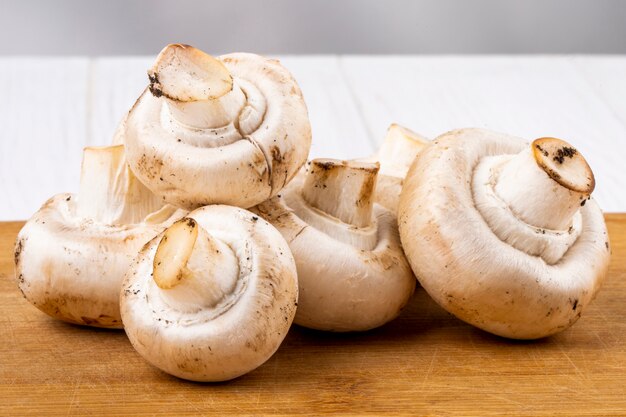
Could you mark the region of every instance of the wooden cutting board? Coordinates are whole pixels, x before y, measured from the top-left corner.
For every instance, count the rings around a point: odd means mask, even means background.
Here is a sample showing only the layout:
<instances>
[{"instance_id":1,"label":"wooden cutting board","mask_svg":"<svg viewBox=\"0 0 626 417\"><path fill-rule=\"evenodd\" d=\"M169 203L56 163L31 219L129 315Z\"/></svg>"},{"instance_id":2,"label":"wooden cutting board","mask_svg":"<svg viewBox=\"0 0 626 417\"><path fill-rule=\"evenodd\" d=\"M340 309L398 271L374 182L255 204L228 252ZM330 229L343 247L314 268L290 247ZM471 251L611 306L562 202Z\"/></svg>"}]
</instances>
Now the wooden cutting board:
<instances>
[{"instance_id":1,"label":"wooden cutting board","mask_svg":"<svg viewBox=\"0 0 626 417\"><path fill-rule=\"evenodd\" d=\"M463 323L441 309L420 288L400 318L382 328L362 334L326 334L294 326L278 352L265 364L253 372L231 382L215 384L190 383L170 376L148 365L135 352L122 331L99 330L65 324L51 319L26 302L17 289L13 269L13 241L22 223L0 223L0 415L43 414L83 415L104 414L128 415L143 414L197 415L204 414L353 414L534 415L626 415L626 214L611 214L607 216L613 254L609 275L597 298L573 327L556 336L533 342L511 341L488 334Z\"/></svg>"}]
</instances>

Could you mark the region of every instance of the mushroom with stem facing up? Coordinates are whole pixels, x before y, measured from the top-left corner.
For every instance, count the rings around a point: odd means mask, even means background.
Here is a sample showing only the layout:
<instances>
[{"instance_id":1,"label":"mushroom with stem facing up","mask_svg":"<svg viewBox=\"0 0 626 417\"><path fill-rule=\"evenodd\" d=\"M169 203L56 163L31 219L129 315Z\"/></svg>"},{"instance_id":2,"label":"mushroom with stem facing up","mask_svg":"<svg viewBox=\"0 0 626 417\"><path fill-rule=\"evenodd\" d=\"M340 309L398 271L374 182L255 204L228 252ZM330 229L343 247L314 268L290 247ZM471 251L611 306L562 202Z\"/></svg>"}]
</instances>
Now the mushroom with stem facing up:
<instances>
[{"instance_id":1,"label":"mushroom with stem facing up","mask_svg":"<svg viewBox=\"0 0 626 417\"><path fill-rule=\"evenodd\" d=\"M572 326L595 296L606 274L610 257L609 242L602 212L590 195L595 185L593 173L580 153L566 142L553 138L537 139L530 145L521 139L481 129L463 129L443 134L419 155L409 170L401 196L398 219L403 248L421 284L435 301L458 318L492 333L509 338L532 339L548 336Z\"/></svg>"},{"instance_id":2,"label":"mushroom with stem facing up","mask_svg":"<svg viewBox=\"0 0 626 417\"><path fill-rule=\"evenodd\" d=\"M286 238L296 261L300 291L300 298L295 323L310 328L333 331L363 331L383 325L397 316L413 292L416 282L401 248L394 214L373 202L379 163L316 159L307 166L306 174L297 176L280 195L252 209L276 227Z\"/></svg>"},{"instance_id":3,"label":"mushroom with stem facing up","mask_svg":"<svg viewBox=\"0 0 626 417\"><path fill-rule=\"evenodd\" d=\"M311 141L311 131L306 108L300 89L290 73L277 61L252 54L236 53L215 58L189 45L171 44L162 50L152 68L148 71L150 84L121 123L114 140L125 143L131 168L142 182L156 194L172 204L190 209L209 204L228 204L246 208L253 206L277 194L306 161Z\"/></svg>"},{"instance_id":4,"label":"mushroom with stem facing up","mask_svg":"<svg viewBox=\"0 0 626 417\"><path fill-rule=\"evenodd\" d=\"M375 202L390 210L397 215L398 205L404 179L412 162L421 150L431 142L421 135L407 128L394 123L389 126L385 137L377 153L366 160L378 160L380 164L375 196Z\"/></svg>"},{"instance_id":5,"label":"mushroom with stem facing up","mask_svg":"<svg viewBox=\"0 0 626 417\"><path fill-rule=\"evenodd\" d=\"M265 362L277 349L286 335L294 317L297 303L298 287L295 263L287 244L279 232L264 220L243 209L221 205L213 205L194 210L144 246L128 273L121 292L121 310L126 332L135 349L150 363L166 372L181 378L197 381L222 381L232 379L251 371Z\"/></svg>"},{"instance_id":6,"label":"mushroom with stem facing up","mask_svg":"<svg viewBox=\"0 0 626 417\"><path fill-rule=\"evenodd\" d=\"M109 147L85 149L81 172L80 190L78 194L59 194L48 200L20 231L17 239L15 253L16 274L19 287L26 299L42 311L55 318L74 323L99 327L122 328L118 297L123 277L140 248L164 228L183 216L186 212L164 204L137 180L126 164L123 145Z\"/></svg>"}]
</instances>

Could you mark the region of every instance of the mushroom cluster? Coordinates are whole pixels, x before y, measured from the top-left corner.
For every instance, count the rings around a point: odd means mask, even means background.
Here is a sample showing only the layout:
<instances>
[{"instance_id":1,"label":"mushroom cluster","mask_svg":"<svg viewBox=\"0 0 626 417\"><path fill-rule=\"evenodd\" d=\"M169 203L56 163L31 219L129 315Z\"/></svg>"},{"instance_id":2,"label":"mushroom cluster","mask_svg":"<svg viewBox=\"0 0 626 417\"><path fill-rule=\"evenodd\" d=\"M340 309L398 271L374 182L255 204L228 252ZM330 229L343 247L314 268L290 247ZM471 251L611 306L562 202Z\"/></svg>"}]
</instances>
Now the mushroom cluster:
<instances>
[{"instance_id":1,"label":"mushroom cluster","mask_svg":"<svg viewBox=\"0 0 626 417\"><path fill-rule=\"evenodd\" d=\"M364 331L381 326L398 316L413 293L418 280L437 303L461 319L490 332L510 338L532 339L551 335L573 324L592 300L606 275L610 253L606 228L601 211L590 196L596 182L583 156L569 144L556 138L540 138L529 145L521 139L479 129L465 129L444 134L432 142L402 126L391 125L377 155L352 160L314 159L305 165L311 144L311 129L304 100L295 79L278 61L251 54L230 54L215 58L188 45L172 44L163 49L148 72L149 85L119 125L110 147L84 149L79 194L60 194L50 199L23 227L16 242L15 256L17 284L28 301L54 318L77 324L124 329L134 349L151 364L177 377L197 381L225 381L252 371L270 358L282 343L292 323L315 329L335 332Z\"/></svg>"},{"instance_id":2,"label":"mushroom cluster","mask_svg":"<svg viewBox=\"0 0 626 417\"><path fill-rule=\"evenodd\" d=\"M610 255L608 236L602 212L590 195L595 185L593 173L580 152L566 142L555 138L540 138L529 144L521 139L481 129L464 129L447 133L439 137L416 158L408 173L401 197L398 218L402 243L409 261L421 284L433 299L444 308L461 319L494 334L517 339L531 339L545 337L565 329L575 322L594 297L607 273Z\"/></svg>"},{"instance_id":3,"label":"mushroom cluster","mask_svg":"<svg viewBox=\"0 0 626 417\"><path fill-rule=\"evenodd\" d=\"M268 223L245 209L276 195L306 162L312 136L302 93L290 73L277 61L251 54L231 54L216 59L188 45L167 45L148 72L150 84L117 128L111 147L85 149L79 195L63 194L53 197L28 221L18 236L15 254L17 283L28 301L55 318L78 324L124 329L138 352L154 365L181 378L202 381L216 381L234 378L259 366L276 351L293 321L298 294L295 263L284 237ZM189 209L220 202L237 206L211 205L187 214Z\"/></svg>"}]
</instances>

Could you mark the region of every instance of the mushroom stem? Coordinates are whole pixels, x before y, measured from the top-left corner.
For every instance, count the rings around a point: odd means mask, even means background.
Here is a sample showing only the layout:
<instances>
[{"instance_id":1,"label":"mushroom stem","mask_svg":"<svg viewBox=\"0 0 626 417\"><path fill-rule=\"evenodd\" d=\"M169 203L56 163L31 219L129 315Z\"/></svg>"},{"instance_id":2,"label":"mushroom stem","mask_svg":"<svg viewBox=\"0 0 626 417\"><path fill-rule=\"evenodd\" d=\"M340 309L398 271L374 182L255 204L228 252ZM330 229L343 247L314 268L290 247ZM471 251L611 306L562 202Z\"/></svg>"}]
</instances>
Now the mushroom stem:
<instances>
[{"instance_id":1,"label":"mushroom stem","mask_svg":"<svg viewBox=\"0 0 626 417\"><path fill-rule=\"evenodd\" d=\"M170 44L161 51L152 67L148 72L150 83L149 89L154 96L158 97L165 96L171 114L178 122L194 128L205 129L222 127L237 119L246 102L246 98L241 88L234 84L231 74L221 61L191 46L178 44Z\"/></svg>"},{"instance_id":2,"label":"mushroom stem","mask_svg":"<svg viewBox=\"0 0 626 417\"><path fill-rule=\"evenodd\" d=\"M186 102L167 99L168 109L175 120L184 125L198 129L207 129L218 128L226 126L231 122L238 121L238 117L245 104L246 98L243 92L240 88L236 87L221 97L214 99Z\"/></svg>"},{"instance_id":3,"label":"mushroom stem","mask_svg":"<svg viewBox=\"0 0 626 417\"><path fill-rule=\"evenodd\" d=\"M379 163L348 161L343 161L332 159L314 159L310 164L302 190L302 196L308 204L344 222L357 227L368 227L372 221L373 196L375 191L377 175L379 170Z\"/></svg>"},{"instance_id":4,"label":"mushroom stem","mask_svg":"<svg viewBox=\"0 0 626 417\"><path fill-rule=\"evenodd\" d=\"M141 222L149 215L163 207L163 202L141 183L135 176L127 164L123 145L105 147L88 147L84 149L81 173L80 187L76 204L77 216L84 218L93 219L101 223L109 225L118 225L133 224Z\"/></svg>"},{"instance_id":5,"label":"mushroom stem","mask_svg":"<svg viewBox=\"0 0 626 417\"><path fill-rule=\"evenodd\" d=\"M153 278L156 284L161 290L161 295L168 305L180 311L194 311L198 309L216 306L223 298L232 292L235 286L239 272L237 259L231 248L220 240L212 236L192 218L185 218L176 222L165 231L157 248L153 263Z\"/></svg>"},{"instance_id":6,"label":"mushroom stem","mask_svg":"<svg viewBox=\"0 0 626 417\"><path fill-rule=\"evenodd\" d=\"M404 176L412 163L416 155L427 145L429 141L423 137L407 128L394 123L389 126L387 133L378 153L378 158L381 165L381 174L390 171L389 174L393 175Z\"/></svg>"},{"instance_id":7,"label":"mushroom stem","mask_svg":"<svg viewBox=\"0 0 626 417\"><path fill-rule=\"evenodd\" d=\"M554 138L541 138L534 141L529 148L525 149L508 161L501 169L495 188L496 195L506 202L515 215L527 223L537 227L555 230L564 230L569 226L572 217L589 197L595 186L593 173L582 155L567 142Z\"/></svg>"}]
</instances>

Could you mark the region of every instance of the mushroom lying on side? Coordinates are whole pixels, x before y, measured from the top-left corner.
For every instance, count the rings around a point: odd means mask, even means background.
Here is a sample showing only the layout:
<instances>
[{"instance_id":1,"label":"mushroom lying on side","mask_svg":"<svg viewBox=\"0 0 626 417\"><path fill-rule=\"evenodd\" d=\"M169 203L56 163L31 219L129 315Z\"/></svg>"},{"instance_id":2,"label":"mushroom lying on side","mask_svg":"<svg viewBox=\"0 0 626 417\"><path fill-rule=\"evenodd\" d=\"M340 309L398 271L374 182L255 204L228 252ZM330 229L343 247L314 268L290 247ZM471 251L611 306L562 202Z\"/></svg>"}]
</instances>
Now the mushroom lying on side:
<instances>
[{"instance_id":1,"label":"mushroom lying on side","mask_svg":"<svg viewBox=\"0 0 626 417\"><path fill-rule=\"evenodd\" d=\"M582 155L568 143L554 138L539 138L529 145L521 139L481 129L463 129L442 135L419 155L409 171L402 192L398 218L403 247L413 269L424 288L441 306L464 321L500 336L521 339L541 338L561 331L572 325L595 296L606 274L610 256L608 236L602 212L590 196L595 186L593 174Z\"/></svg>"},{"instance_id":2,"label":"mushroom lying on side","mask_svg":"<svg viewBox=\"0 0 626 417\"><path fill-rule=\"evenodd\" d=\"M174 224L144 247L128 273L121 292L121 310L126 332L135 349L150 363L166 372L181 378L198 381L222 381L238 377L260 366L276 351L287 333L295 314L298 292L296 269L293 258L283 237L270 224L249 212L235 207L217 205L200 208Z\"/></svg>"},{"instance_id":3,"label":"mushroom lying on side","mask_svg":"<svg viewBox=\"0 0 626 417\"><path fill-rule=\"evenodd\" d=\"M148 71L150 84L122 122L115 139L124 142L127 148L129 164L139 179L164 200L180 207L193 208L209 204L223 203L248 208L277 194L306 161L311 141L311 131L306 108L300 89L291 75L278 61L251 54L237 53L214 58L191 46L174 44L163 49L152 68Z\"/></svg>"},{"instance_id":4,"label":"mushroom lying on side","mask_svg":"<svg viewBox=\"0 0 626 417\"><path fill-rule=\"evenodd\" d=\"M416 282L401 248L394 214L373 202L378 163L316 159L311 162L304 177L300 175L286 187L282 195L260 204L254 210L279 229L288 242L296 261L300 291L300 299L295 323L315 329L335 331L362 331L380 326L396 317L413 292Z\"/></svg>"},{"instance_id":5,"label":"mushroom lying on side","mask_svg":"<svg viewBox=\"0 0 626 417\"><path fill-rule=\"evenodd\" d=\"M165 227L184 215L183 211L163 203L135 178L125 162L123 145L110 147L85 149L81 173L80 189L78 195L60 194L53 197L27 222L18 235L15 252L16 273L19 287L26 299L42 311L55 318L74 323L101 327L122 328L119 307L119 292L124 275L141 247Z\"/></svg>"},{"instance_id":6,"label":"mushroom lying on side","mask_svg":"<svg viewBox=\"0 0 626 417\"><path fill-rule=\"evenodd\" d=\"M396 124L389 125L389 127L384 140L376 155L371 158L380 162L380 171L378 177L375 198L375 202L397 214L398 206L403 183L406 175L411 164L417 155L430 141L422 136L406 128Z\"/></svg>"}]
</instances>

